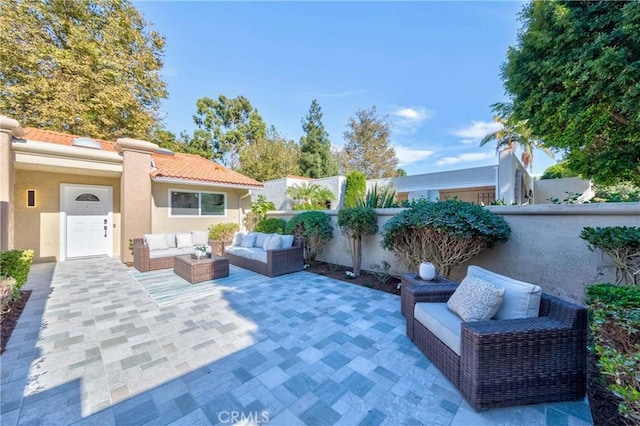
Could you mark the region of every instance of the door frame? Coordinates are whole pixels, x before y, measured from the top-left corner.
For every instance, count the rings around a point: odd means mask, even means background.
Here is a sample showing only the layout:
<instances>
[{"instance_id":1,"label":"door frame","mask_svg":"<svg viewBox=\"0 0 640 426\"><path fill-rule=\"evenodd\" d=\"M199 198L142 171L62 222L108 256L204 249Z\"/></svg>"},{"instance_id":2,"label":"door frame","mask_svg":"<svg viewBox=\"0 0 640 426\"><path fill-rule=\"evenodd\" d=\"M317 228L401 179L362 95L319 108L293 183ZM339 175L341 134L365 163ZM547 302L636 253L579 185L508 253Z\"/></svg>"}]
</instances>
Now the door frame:
<instances>
[{"instance_id":1,"label":"door frame","mask_svg":"<svg viewBox=\"0 0 640 426\"><path fill-rule=\"evenodd\" d=\"M111 202L111 208L107 215L108 217L109 229L112 234L111 243L107 250L106 256L113 257L114 253L113 244L114 239L113 232L113 187L106 185L92 185L80 184L60 183L60 233L59 238L60 244L59 249L60 257L60 261L67 261L67 203L65 195L66 189L71 188L81 188L88 191L92 189L107 189L108 197Z\"/></svg>"}]
</instances>

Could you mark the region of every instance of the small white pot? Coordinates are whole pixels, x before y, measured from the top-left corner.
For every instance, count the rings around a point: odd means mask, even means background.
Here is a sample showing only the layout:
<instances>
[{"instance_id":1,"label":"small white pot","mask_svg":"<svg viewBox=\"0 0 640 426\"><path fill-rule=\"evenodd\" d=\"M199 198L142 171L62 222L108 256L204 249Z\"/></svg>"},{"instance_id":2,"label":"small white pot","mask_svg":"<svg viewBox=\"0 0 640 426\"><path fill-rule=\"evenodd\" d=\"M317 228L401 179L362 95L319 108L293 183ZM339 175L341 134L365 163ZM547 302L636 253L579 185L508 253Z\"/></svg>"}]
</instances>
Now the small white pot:
<instances>
[{"instance_id":1,"label":"small white pot","mask_svg":"<svg viewBox=\"0 0 640 426\"><path fill-rule=\"evenodd\" d=\"M436 275L435 268L433 264L429 262L423 262L420 264L419 271L419 275L421 279L425 280L430 281L434 279Z\"/></svg>"}]
</instances>

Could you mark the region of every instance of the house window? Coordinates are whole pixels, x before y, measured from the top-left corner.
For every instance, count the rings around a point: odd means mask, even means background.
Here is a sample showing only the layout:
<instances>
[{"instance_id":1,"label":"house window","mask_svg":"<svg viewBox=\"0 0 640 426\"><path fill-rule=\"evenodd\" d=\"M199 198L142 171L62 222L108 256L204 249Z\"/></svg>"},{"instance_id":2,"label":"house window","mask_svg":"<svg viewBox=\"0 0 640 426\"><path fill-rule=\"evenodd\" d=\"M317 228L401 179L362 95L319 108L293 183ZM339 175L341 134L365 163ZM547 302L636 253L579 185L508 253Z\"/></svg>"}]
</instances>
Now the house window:
<instances>
[{"instance_id":1,"label":"house window","mask_svg":"<svg viewBox=\"0 0 640 426\"><path fill-rule=\"evenodd\" d=\"M170 193L170 216L225 216L226 198L225 194L221 193L195 192L185 192L172 190Z\"/></svg>"}]
</instances>

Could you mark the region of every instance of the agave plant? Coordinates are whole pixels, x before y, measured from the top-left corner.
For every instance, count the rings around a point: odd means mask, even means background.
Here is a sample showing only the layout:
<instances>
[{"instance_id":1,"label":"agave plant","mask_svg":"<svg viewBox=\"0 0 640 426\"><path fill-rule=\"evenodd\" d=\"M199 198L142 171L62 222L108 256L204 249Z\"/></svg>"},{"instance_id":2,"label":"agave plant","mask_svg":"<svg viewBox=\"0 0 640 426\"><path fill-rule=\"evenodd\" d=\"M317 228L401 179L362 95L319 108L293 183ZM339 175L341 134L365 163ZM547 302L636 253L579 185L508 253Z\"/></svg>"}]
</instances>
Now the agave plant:
<instances>
[{"instance_id":1,"label":"agave plant","mask_svg":"<svg viewBox=\"0 0 640 426\"><path fill-rule=\"evenodd\" d=\"M396 189L388 186L382 186L380 189L376 183L374 187L368 190L364 198L359 200L358 199L357 207L380 208L390 208L395 205Z\"/></svg>"}]
</instances>

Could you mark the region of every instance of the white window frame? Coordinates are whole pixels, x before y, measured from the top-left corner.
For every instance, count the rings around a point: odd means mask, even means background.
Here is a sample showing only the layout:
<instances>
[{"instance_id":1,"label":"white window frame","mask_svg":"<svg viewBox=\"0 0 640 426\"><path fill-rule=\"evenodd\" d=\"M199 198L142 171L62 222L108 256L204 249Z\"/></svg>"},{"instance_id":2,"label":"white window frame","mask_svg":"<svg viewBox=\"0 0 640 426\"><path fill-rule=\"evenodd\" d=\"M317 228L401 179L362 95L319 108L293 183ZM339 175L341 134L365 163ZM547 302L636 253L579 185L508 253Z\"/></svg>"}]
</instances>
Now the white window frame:
<instances>
[{"instance_id":1,"label":"white window frame","mask_svg":"<svg viewBox=\"0 0 640 426\"><path fill-rule=\"evenodd\" d=\"M173 218L189 218L187 219L202 218L227 217L227 207L228 195L226 192L204 191L194 190L190 189L186 189L168 188L168 217ZM198 215L176 215L172 214L172 192L189 193L199 194L198 200L200 204L202 199L201 194L209 194L222 195L224 200L224 210L222 215L203 215L201 211L201 204L198 209Z\"/></svg>"}]
</instances>

